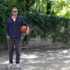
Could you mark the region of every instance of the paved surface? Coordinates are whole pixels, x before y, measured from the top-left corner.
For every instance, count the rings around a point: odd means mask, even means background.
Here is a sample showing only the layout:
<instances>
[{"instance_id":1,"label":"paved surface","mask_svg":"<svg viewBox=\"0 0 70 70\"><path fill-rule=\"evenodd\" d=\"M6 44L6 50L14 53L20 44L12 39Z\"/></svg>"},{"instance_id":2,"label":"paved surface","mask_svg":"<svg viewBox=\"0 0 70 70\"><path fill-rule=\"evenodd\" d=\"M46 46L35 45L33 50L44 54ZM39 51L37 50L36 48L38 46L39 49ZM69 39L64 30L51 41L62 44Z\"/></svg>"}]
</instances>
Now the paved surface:
<instances>
[{"instance_id":1,"label":"paved surface","mask_svg":"<svg viewBox=\"0 0 70 70\"><path fill-rule=\"evenodd\" d=\"M20 66L23 68L20 70L70 70L70 49L60 49L62 50L58 49L60 50L22 50L21 53L21 59L20 63L21 61ZM8 51L6 50L7 51L3 50L5 51L0 51L0 70L7 70L5 68L8 64ZM14 65L15 63L15 57L16 55L14 51L14 53ZM19 70L17 69L7 69L10 70Z\"/></svg>"}]
</instances>

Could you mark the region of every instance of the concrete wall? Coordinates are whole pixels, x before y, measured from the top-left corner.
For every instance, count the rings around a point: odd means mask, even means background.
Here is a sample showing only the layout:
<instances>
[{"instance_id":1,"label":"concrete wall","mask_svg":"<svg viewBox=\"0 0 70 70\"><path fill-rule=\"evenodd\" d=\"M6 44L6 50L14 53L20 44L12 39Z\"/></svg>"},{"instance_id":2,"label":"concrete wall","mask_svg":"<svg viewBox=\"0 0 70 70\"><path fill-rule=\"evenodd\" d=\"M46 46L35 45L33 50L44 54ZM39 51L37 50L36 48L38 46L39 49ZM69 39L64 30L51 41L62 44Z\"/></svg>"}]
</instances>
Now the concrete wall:
<instances>
[{"instance_id":1,"label":"concrete wall","mask_svg":"<svg viewBox=\"0 0 70 70\"><path fill-rule=\"evenodd\" d=\"M57 48L66 47L64 46L69 47L70 45L70 40L68 43L60 42L53 42L52 34L49 34L51 35L47 35L49 36L44 39L40 38L39 34L38 36L35 37L37 38L31 38L29 42L27 42L29 43L24 46L23 44L22 47L40 47L53 48ZM63 33L65 29L63 26L60 31L61 32Z\"/></svg>"},{"instance_id":2,"label":"concrete wall","mask_svg":"<svg viewBox=\"0 0 70 70\"><path fill-rule=\"evenodd\" d=\"M70 45L70 40L68 43L60 42L53 42L52 35L52 34L49 35L47 35L49 36L44 39L40 38L39 34L38 36L35 37L37 38L31 38L29 42L27 43L29 44L24 44L26 45L22 44L22 47L29 48L33 47L31 48L35 47L38 48L36 47L40 47L53 48L57 48L66 47L64 46L69 47ZM0 43L0 49L7 49L8 47L8 45L6 43L3 47L3 45L4 44ZM65 32L63 31L65 30L63 26L60 31L61 32ZM24 35L23 33L21 38L23 39L25 34Z\"/></svg>"},{"instance_id":3,"label":"concrete wall","mask_svg":"<svg viewBox=\"0 0 70 70\"><path fill-rule=\"evenodd\" d=\"M29 42L27 42L29 43L24 46L22 44L22 47L30 47L28 48L35 47L40 47L53 48L57 48L66 47L64 46L69 47L70 43L70 42L66 43L62 42L53 42L52 36L50 35L44 39L41 39L40 36L38 36L35 38L31 38Z\"/></svg>"}]
</instances>

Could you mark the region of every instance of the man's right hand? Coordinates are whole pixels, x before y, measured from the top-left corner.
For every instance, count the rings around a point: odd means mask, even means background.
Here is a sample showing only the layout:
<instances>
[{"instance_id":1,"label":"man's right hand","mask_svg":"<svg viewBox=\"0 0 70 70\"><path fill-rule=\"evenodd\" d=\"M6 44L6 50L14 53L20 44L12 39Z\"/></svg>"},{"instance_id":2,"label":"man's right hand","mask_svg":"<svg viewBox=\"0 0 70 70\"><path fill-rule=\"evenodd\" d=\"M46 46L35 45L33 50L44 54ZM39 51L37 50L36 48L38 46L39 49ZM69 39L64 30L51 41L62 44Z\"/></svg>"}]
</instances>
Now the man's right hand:
<instances>
[{"instance_id":1,"label":"man's right hand","mask_svg":"<svg viewBox=\"0 0 70 70\"><path fill-rule=\"evenodd\" d=\"M9 39L9 35L7 35L7 39Z\"/></svg>"}]
</instances>

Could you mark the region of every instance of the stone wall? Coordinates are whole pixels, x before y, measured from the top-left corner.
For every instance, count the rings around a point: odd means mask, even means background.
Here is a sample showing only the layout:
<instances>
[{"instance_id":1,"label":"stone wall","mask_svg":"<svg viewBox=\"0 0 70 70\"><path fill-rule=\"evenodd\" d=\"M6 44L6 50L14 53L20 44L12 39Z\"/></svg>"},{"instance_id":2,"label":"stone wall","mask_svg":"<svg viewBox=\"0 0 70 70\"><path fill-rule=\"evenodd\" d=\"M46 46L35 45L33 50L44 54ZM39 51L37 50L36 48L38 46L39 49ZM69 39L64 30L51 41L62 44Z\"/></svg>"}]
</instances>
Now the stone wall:
<instances>
[{"instance_id":1,"label":"stone wall","mask_svg":"<svg viewBox=\"0 0 70 70\"><path fill-rule=\"evenodd\" d=\"M70 47L70 40L68 43L60 42L53 42L52 35L53 34L49 35L47 35L49 36L44 39L40 38L40 36L36 36L36 38L31 38L29 42L27 42L29 43L24 45L23 43L22 46L24 48L36 48L45 47L49 49L50 47L50 49L57 48L61 48ZM3 49L8 49L8 44L5 44L4 47L2 43L0 43L0 50ZM22 37L23 39L23 36Z\"/></svg>"},{"instance_id":2,"label":"stone wall","mask_svg":"<svg viewBox=\"0 0 70 70\"><path fill-rule=\"evenodd\" d=\"M68 47L70 46L70 40L68 43L60 42L53 42L52 34L49 34L51 35L47 35L49 36L44 39L40 38L39 34L38 36L35 37L37 38L31 38L29 42L27 43L29 44L23 45L21 46L23 47L29 47L29 48L33 47L31 48L36 47L42 47L51 48L55 48ZM64 32L65 28L63 26L60 31L60 32Z\"/></svg>"},{"instance_id":3,"label":"stone wall","mask_svg":"<svg viewBox=\"0 0 70 70\"><path fill-rule=\"evenodd\" d=\"M37 35L36 38L31 38L29 42L27 42L29 43L24 45L23 43L22 45L23 49L24 47L27 48L34 48L32 47L37 48L38 46L38 48L42 47L51 48L57 48L66 47L70 47L70 40L68 43L60 42L53 42L52 34L49 34L51 35L47 35L49 36L43 39L39 37L41 36ZM0 49L7 49L8 48L8 44L2 45L4 44L0 43ZM65 28L63 26L60 31L60 32L64 32ZM25 34L24 35L23 33L21 38L23 39Z\"/></svg>"},{"instance_id":4,"label":"stone wall","mask_svg":"<svg viewBox=\"0 0 70 70\"><path fill-rule=\"evenodd\" d=\"M31 48L32 47L33 48L34 47L38 48L36 47L40 47L53 48L58 48L65 47L63 46L69 47L70 43L70 42L66 43L62 42L53 42L52 36L50 35L44 39L41 39L40 36L38 36L35 38L31 38L29 42L27 42L29 43L24 46L22 44L22 47L27 47Z\"/></svg>"}]
</instances>

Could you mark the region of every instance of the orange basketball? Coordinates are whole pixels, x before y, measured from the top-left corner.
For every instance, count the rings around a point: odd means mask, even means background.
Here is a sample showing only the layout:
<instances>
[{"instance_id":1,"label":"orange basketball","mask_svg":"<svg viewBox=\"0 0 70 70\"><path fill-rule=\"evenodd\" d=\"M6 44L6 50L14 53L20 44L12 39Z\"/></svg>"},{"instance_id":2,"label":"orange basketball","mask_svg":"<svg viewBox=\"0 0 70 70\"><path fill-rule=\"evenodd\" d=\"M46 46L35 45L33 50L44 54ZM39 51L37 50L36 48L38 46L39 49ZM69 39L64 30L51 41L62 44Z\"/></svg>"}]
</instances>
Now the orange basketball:
<instances>
[{"instance_id":1,"label":"orange basketball","mask_svg":"<svg viewBox=\"0 0 70 70\"><path fill-rule=\"evenodd\" d=\"M22 32L20 33L25 33L26 31L26 26L21 26L20 31Z\"/></svg>"}]
</instances>

